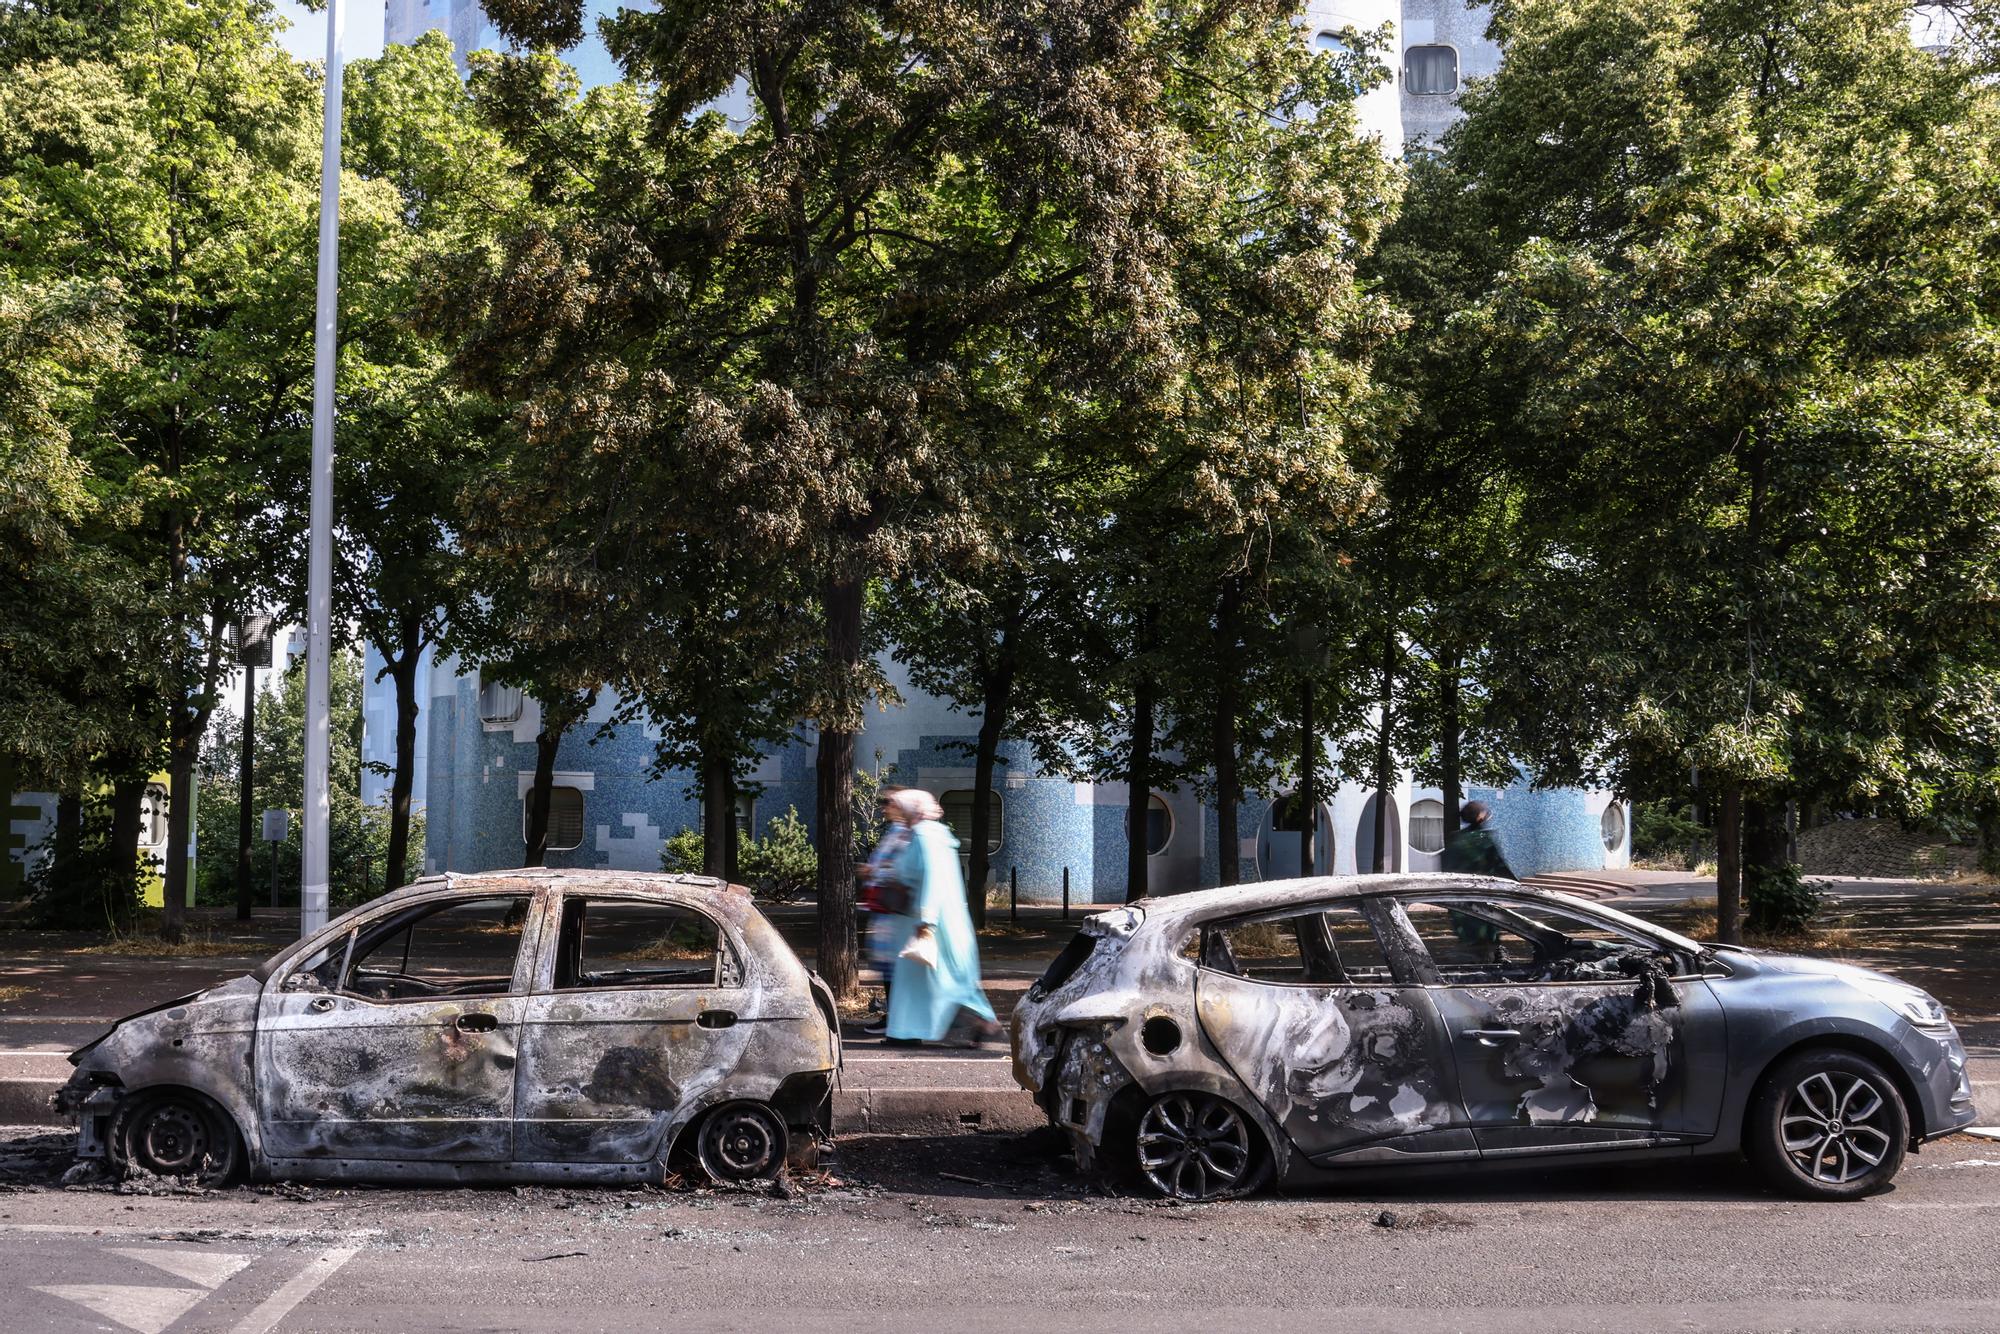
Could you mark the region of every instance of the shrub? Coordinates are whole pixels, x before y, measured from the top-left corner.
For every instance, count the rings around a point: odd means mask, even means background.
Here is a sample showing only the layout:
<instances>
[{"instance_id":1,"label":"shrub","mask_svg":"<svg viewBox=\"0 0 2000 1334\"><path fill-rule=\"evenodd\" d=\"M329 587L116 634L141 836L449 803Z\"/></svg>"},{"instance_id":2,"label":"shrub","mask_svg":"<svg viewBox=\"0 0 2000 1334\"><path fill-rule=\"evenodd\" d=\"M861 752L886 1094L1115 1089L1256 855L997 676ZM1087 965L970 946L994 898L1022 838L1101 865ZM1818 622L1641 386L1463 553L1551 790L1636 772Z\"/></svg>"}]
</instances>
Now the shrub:
<instances>
[{"instance_id":1,"label":"shrub","mask_svg":"<svg viewBox=\"0 0 2000 1334\"><path fill-rule=\"evenodd\" d=\"M1758 934L1779 936L1805 934L1823 911L1826 898L1826 881L1804 879L1798 866L1789 863L1779 868L1745 867L1745 883L1748 901L1745 929Z\"/></svg>"},{"instance_id":2,"label":"shrub","mask_svg":"<svg viewBox=\"0 0 2000 1334\"><path fill-rule=\"evenodd\" d=\"M765 836L761 839L744 841L739 849L738 866L741 876L756 892L767 897L789 899L808 893L816 886L818 858L796 807L788 807L786 813L767 822Z\"/></svg>"},{"instance_id":3,"label":"shrub","mask_svg":"<svg viewBox=\"0 0 2000 1334\"><path fill-rule=\"evenodd\" d=\"M701 874L705 863L705 843L703 834L699 830L684 828L665 841L662 848L662 867L667 872L681 874Z\"/></svg>"},{"instance_id":4,"label":"shrub","mask_svg":"<svg viewBox=\"0 0 2000 1334\"><path fill-rule=\"evenodd\" d=\"M1713 831L1695 819L1691 805L1676 807L1666 799L1652 802L1638 802L1633 805L1632 855L1637 860L1686 862L1692 850L1713 846Z\"/></svg>"}]
</instances>

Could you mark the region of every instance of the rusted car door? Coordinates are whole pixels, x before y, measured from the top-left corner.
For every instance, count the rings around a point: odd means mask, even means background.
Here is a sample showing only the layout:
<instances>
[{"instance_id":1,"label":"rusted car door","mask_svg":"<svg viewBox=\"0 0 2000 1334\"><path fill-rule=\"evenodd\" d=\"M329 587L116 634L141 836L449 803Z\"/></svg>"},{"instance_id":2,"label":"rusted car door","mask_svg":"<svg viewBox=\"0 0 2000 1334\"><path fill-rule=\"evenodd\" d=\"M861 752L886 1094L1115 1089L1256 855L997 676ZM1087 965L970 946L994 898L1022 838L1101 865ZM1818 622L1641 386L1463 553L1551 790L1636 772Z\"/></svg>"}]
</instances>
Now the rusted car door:
<instances>
[{"instance_id":1,"label":"rusted car door","mask_svg":"<svg viewBox=\"0 0 2000 1334\"><path fill-rule=\"evenodd\" d=\"M269 1158L505 1162L511 1155L516 1046L531 951L522 949L524 930L534 925L533 894L445 895L361 920L342 942L340 959L312 959L268 983L260 1003L254 1070L264 1151Z\"/></svg>"},{"instance_id":2,"label":"rusted car door","mask_svg":"<svg viewBox=\"0 0 2000 1334\"><path fill-rule=\"evenodd\" d=\"M1307 1158L1395 1156L1475 1157L1470 1134L1450 1126L1460 1118L1444 1037L1424 988L1397 981L1361 906L1351 901L1206 925L1198 937L1197 1006L1205 1033L1236 1074Z\"/></svg>"},{"instance_id":3,"label":"rusted car door","mask_svg":"<svg viewBox=\"0 0 2000 1334\"><path fill-rule=\"evenodd\" d=\"M736 944L714 919L691 905L651 898L571 889L550 910L555 925L524 1011L517 1085L516 1161L637 1163L657 1151L662 1131L677 1110L735 1068L759 1017L745 987Z\"/></svg>"},{"instance_id":4,"label":"rusted car door","mask_svg":"<svg viewBox=\"0 0 2000 1334\"><path fill-rule=\"evenodd\" d=\"M1465 1111L1483 1155L1640 1146L1712 1135L1726 1064L1721 1010L1700 978L1677 977L1654 943L1605 921L1533 900L1447 895L1401 897L1397 908L1423 945L1435 973L1428 990L1448 1031Z\"/></svg>"}]
</instances>

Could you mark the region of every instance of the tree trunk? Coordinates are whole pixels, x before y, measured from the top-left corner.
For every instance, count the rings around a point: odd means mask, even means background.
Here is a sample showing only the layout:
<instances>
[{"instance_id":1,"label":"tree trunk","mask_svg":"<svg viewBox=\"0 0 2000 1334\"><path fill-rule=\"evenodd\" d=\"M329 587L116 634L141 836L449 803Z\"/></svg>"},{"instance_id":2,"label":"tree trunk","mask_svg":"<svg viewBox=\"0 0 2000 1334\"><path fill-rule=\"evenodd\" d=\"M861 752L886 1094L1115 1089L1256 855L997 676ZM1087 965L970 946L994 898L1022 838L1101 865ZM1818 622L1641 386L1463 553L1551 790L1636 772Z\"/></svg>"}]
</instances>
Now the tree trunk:
<instances>
[{"instance_id":1,"label":"tree trunk","mask_svg":"<svg viewBox=\"0 0 2000 1334\"><path fill-rule=\"evenodd\" d=\"M740 878L740 851L742 835L736 816L737 801L740 791L735 779L733 769L725 769L726 804L729 813L724 825L724 854L722 877L730 883L737 883ZM750 834L754 838L755 830L751 829Z\"/></svg>"},{"instance_id":2,"label":"tree trunk","mask_svg":"<svg viewBox=\"0 0 2000 1334\"><path fill-rule=\"evenodd\" d=\"M169 753L168 839L163 877L163 907L160 925L160 938L174 944L184 939L188 891L189 859L195 801L195 766L200 738L205 728L208 710L197 710L195 719L184 718L177 709Z\"/></svg>"},{"instance_id":3,"label":"tree trunk","mask_svg":"<svg viewBox=\"0 0 2000 1334\"><path fill-rule=\"evenodd\" d=\"M701 761L703 852L702 874L725 880L729 878L730 829L734 815L731 803L729 761L719 757L719 750L712 750Z\"/></svg>"},{"instance_id":4,"label":"tree trunk","mask_svg":"<svg viewBox=\"0 0 2000 1334\"><path fill-rule=\"evenodd\" d=\"M999 649L984 685L980 726L977 737L970 838L971 842L967 887L968 903L976 930L985 926L987 918L987 885L990 868L991 793L998 749L1008 712L1014 675L1012 634L1017 633L1011 624L1004 629Z\"/></svg>"},{"instance_id":5,"label":"tree trunk","mask_svg":"<svg viewBox=\"0 0 2000 1334\"><path fill-rule=\"evenodd\" d=\"M1314 683L1309 675L1302 688L1301 718L1300 777L1294 794L1295 816L1300 826L1300 875L1309 876L1316 874L1316 857L1315 842L1318 808L1316 782L1318 742L1316 732Z\"/></svg>"},{"instance_id":6,"label":"tree trunk","mask_svg":"<svg viewBox=\"0 0 2000 1334\"><path fill-rule=\"evenodd\" d=\"M421 618L409 615L402 623L399 655L390 661L396 704L395 756L390 805L391 818L385 868L384 890L397 889L408 881L409 843L417 726L420 708L417 677L423 646Z\"/></svg>"},{"instance_id":7,"label":"tree trunk","mask_svg":"<svg viewBox=\"0 0 2000 1334\"><path fill-rule=\"evenodd\" d=\"M1460 748L1462 735L1461 704L1461 689L1458 654L1454 651L1444 656L1439 664L1440 751L1442 804L1444 808L1444 835L1448 839L1460 831L1460 808L1463 803L1462 772Z\"/></svg>"},{"instance_id":8,"label":"tree trunk","mask_svg":"<svg viewBox=\"0 0 2000 1334\"><path fill-rule=\"evenodd\" d=\"M141 824L141 813L147 780L142 774L113 779L109 844L103 889L106 923L114 932L129 929L136 917L138 868L137 847Z\"/></svg>"},{"instance_id":9,"label":"tree trunk","mask_svg":"<svg viewBox=\"0 0 2000 1334\"><path fill-rule=\"evenodd\" d=\"M1390 868L1389 834L1393 779L1393 756L1392 739L1396 637L1392 630L1384 634L1379 703L1380 712L1374 770L1376 793L1373 836L1374 843L1371 871L1381 873Z\"/></svg>"},{"instance_id":10,"label":"tree trunk","mask_svg":"<svg viewBox=\"0 0 2000 1334\"><path fill-rule=\"evenodd\" d=\"M1717 872L1717 939L1723 943L1740 944L1740 917L1742 874L1741 853L1741 820L1742 794L1740 789L1732 787L1724 792L1716 808Z\"/></svg>"},{"instance_id":11,"label":"tree trunk","mask_svg":"<svg viewBox=\"0 0 2000 1334\"><path fill-rule=\"evenodd\" d=\"M255 689L256 667L247 665L243 667L244 684L241 725L239 771L239 810L235 883L237 905L236 918L239 922L250 921L252 914L253 807L254 797Z\"/></svg>"},{"instance_id":12,"label":"tree trunk","mask_svg":"<svg viewBox=\"0 0 2000 1334\"><path fill-rule=\"evenodd\" d=\"M841 706L832 720L823 720L819 735L816 774L818 905L817 970L836 995L851 995L858 986L852 803L856 747L856 722L860 709ZM829 669L838 675L842 698L858 678L862 660L863 584L858 580L829 579L824 592L826 645Z\"/></svg>"},{"instance_id":13,"label":"tree trunk","mask_svg":"<svg viewBox=\"0 0 2000 1334\"><path fill-rule=\"evenodd\" d=\"M1747 920L1767 929L1769 925L1768 906L1760 913L1760 889L1767 875L1782 874L1790 863L1784 803L1762 800L1745 800L1742 806L1742 832L1739 852Z\"/></svg>"},{"instance_id":14,"label":"tree trunk","mask_svg":"<svg viewBox=\"0 0 2000 1334\"><path fill-rule=\"evenodd\" d=\"M1241 797L1236 722L1238 704L1240 583L1234 576L1225 579L1219 596L1215 630L1215 698L1212 746L1215 770L1218 858L1218 886L1237 884L1241 873L1238 816Z\"/></svg>"},{"instance_id":15,"label":"tree trunk","mask_svg":"<svg viewBox=\"0 0 2000 1334\"><path fill-rule=\"evenodd\" d=\"M79 883L83 825L83 804L80 796L73 792L65 792L58 795L50 882L58 896L70 894Z\"/></svg>"},{"instance_id":16,"label":"tree trunk","mask_svg":"<svg viewBox=\"0 0 2000 1334\"><path fill-rule=\"evenodd\" d=\"M536 736L536 767L529 795L523 866L543 866L546 859L550 801L554 764L562 735L567 726L563 721L552 717L545 706L543 716L543 726Z\"/></svg>"},{"instance_id":17,"label":"tree trunk","mask_svg":"<svg viewBox=\"0 0 2000 1334\"><path fill-rule=\"evenodd\" d=\"M1141 675L1135 685L1127 775L1128 801L1128 854L1126 902L1135 901L1149 894L1148 857L1148 827L1152 780L1152 768L1155 728L1156 684L1148 671Z\"/></svg>"}]
</instances>

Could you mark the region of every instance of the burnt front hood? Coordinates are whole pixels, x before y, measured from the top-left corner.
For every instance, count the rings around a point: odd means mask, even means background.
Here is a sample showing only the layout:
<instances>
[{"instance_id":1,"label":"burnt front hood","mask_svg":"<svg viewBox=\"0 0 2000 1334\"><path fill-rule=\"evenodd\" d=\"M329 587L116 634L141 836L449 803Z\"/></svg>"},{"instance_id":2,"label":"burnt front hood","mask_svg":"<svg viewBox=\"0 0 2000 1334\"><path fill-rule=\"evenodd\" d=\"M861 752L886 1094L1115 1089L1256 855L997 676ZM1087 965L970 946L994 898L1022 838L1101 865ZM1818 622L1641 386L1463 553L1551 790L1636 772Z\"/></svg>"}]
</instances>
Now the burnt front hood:
<instances>
[{"instance_id":1,"label":"burnt front hood","mask_svg":"<svg viewBox=\"0 0 2000 1334\"><path fill-rule=\"evenodd\" d=\"M241 994L247 988L252 994L261 989L255 978L248 974L215 985L160 1002L132 1012L115 1021L105 1032L70 1053L67 1059L72 1066L79 1065L86 1056L118 1032L120 1028L139 1020L174 1008L201 1003L210 999Z\"/></svg>"}]
</instances>

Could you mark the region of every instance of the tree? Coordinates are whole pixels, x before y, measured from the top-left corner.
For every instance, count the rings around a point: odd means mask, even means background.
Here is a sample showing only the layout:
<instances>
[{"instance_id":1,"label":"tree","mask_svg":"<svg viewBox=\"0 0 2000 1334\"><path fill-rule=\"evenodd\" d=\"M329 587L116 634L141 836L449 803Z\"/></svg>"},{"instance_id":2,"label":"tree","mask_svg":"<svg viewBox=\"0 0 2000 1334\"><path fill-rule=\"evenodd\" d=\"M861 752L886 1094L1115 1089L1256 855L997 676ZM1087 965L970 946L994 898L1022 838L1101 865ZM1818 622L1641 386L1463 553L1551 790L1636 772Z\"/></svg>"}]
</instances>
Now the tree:
<instances>
[{"instance_id":1,"label":"tree","mask_svg":"<svg viewBox=\"0 0 2000 1334\"><path fill-rule=\"evenodd\" d=\"M1744 863L1751 888L1784 872L1778 813L1790 798L1862 799L1906 783L1927 743L1954 725L1923 712L1964 702L1965 646L1991 644L1989 587L1996 572L1996 349L1988 329L2000 275L1988 261L1996 239L1996 90L1973 59L1916 50L1903 5L1874 0L1736 6L1686 1L1525 0L1496 6L1493 29L1506 57L1497 77L1469 93L1450 147L1509 258L1474 319L1532 359L1534 382L1508 424L1529 509L1558 536L1542 586L1567 606L1565 636L1596 680L1550 723L1562 780L1598 773L1629 789L1694 765L1718 801L1720 931L1733 939Z\"/></svg>"},{"instance_id":2,"label":"tree","mask_svg":"<svg viewBox=\"0 0 2000 1334\"><path fill-rule=\"evenodd\" d=\"M257 0L130 1L108 9L39 8L9 12L8 41L20 34L29 54L62 48L54 58L20 60L10 51L3 110L9 207L0 223L0 243L18 274L76 276L113 295L131 357L95 377L82 456L99 488L134 508L106 541L140 576L124 594L160 625L155 652L166 683L161 731L176 798L170 812L163 933L178 936L185 902L193 768L224 664L222 634L274 572L288 443L298 438L310 308L310 225L318 127L310 75L274 46L272 12Z\"/></svg>"},{"instance_id":3,"label":"tree","mask_svg":"<svg viewBox=\"0 0 2000 1334\"><path fill-rule=\"evenodd\" d=\"M462 389L448 372L446 349L416 328L428 276L441 261L481 244L497 222L522 206L504 147L478 117L442 35L430 32L411 47L389 47L379 59L355 62L347 73L344 167L377 188L344 208L342 261L341 434L335 493L340 515L336 586L341 614L381 656L395 694L395 728L385 883L393 889L407 880L421 662L452 624L458 504L488 462L499 416L490 403Z\"/></svg>"},{"instance_id":4,"label":"tree","mask_svg":"<svg viewBox=\"0 0 2000 1334\"><path fill-rule=\"evenodd\" d=\"M1222 3L1164 24L1108 0L1055 4L964 3L923 11L842 0L805 7L729 9L683 0L654 11L625 10L602 26L612 50L650 101L599 91L577 102L544 56L495 60L478 93L526 159L524 175L562 220L516 234L496 275L453 299L472 331L461 361L520 408L515 419L546 460L564 459L571 496L593 476L616 474L615 502L594 511L621 564L661 529L680 528L759 560L787 562L811 584L819 625L805 692L818 737L821 970L842 991L853 981L851 793L862 704L877 687L867 590L979 551L978 499L1006 485L1017 441L1042 437L993 427L1019 418L1008 392L1033 379L1082 435L1118 438L1113 419L1143 420L1170 377L1172 207L1199 147L1165 103L1195 104L1194 85L1298 52L1290 5ZM581 33L575 7L523 2L494 15L511 40L562 47ZM700 108L742 80L750 118L739 134Z\"/></svg>"}]
</instances>

